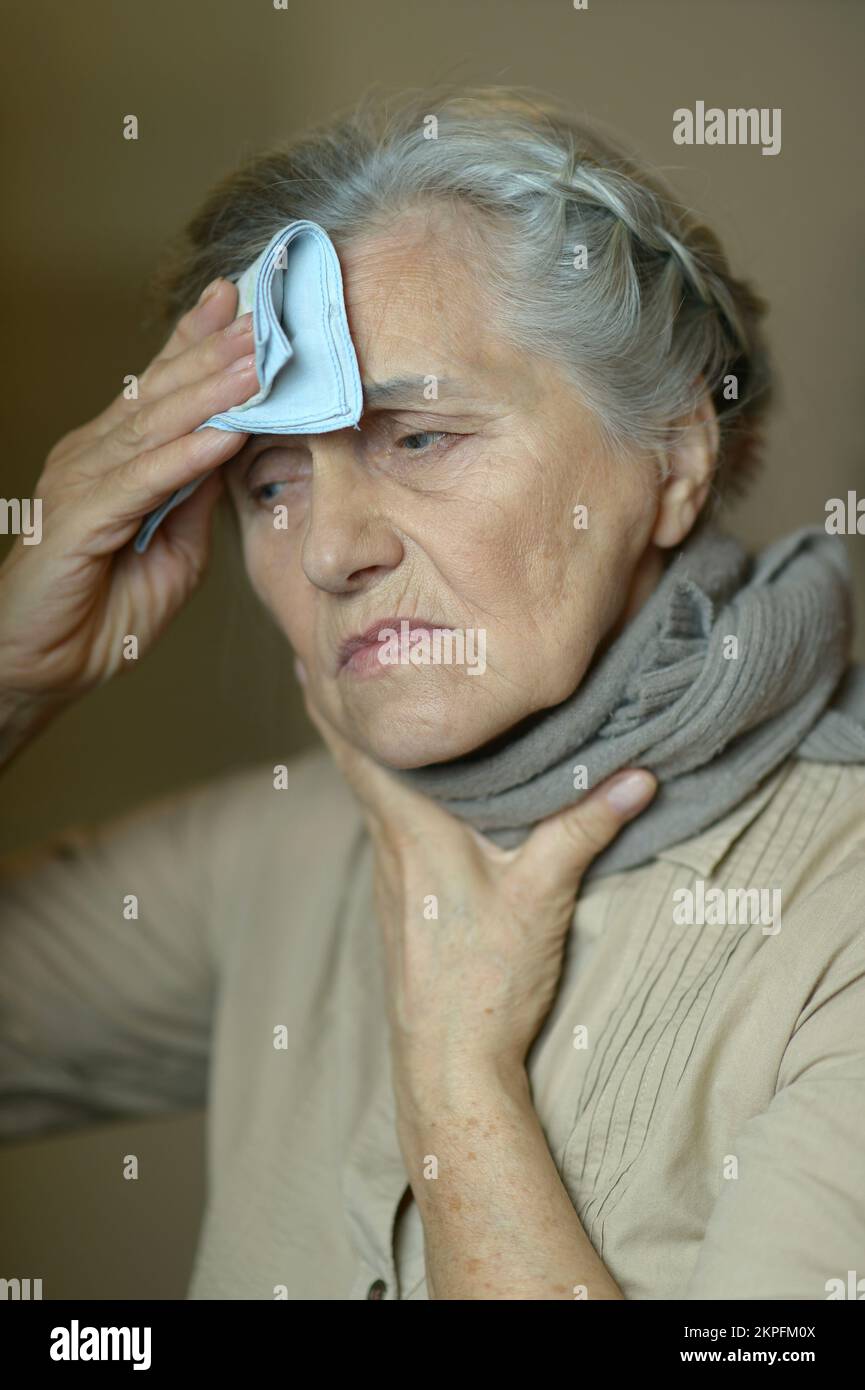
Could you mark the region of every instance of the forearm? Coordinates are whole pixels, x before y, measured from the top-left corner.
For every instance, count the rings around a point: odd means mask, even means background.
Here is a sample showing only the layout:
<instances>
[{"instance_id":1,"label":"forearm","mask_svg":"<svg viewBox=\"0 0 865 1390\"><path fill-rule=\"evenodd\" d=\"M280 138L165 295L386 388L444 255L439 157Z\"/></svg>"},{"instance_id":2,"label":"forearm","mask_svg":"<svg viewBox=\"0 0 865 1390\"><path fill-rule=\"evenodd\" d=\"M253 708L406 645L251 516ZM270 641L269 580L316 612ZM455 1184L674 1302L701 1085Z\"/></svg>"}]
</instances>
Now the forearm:
<instances>
[{"instance_id":1,"label":"forearm","mask_svg":"<svg viewBox=\"0 0 865 1390\"><path fill-rule=\"evenodd\" d=\"M593 1249L558 1174L523 1075L511 1083L474 1081L470 1093L450 1087L446 1095L432 1087L398 1086L398 1125L400 1141L424 1228L428 1291L434 1299L619 1299L624 1297Z\"/></svg>"}]
</instances>

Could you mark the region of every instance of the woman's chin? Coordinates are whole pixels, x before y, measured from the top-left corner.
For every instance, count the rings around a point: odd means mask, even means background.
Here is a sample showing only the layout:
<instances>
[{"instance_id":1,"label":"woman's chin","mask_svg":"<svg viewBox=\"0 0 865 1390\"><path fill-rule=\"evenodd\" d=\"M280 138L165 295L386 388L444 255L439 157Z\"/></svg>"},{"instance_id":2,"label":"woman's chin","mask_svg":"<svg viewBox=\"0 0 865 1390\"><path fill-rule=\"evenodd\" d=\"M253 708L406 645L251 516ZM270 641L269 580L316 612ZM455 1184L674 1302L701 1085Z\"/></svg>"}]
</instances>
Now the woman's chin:
<instances>
[{"instance_id":1,"label":"woman's chin","mask_svg":"<svg viewBox=\"0 0 865 1390\"><path fill-rule=\"evenodd\" d=\"M364 682L338 690L338 709L332 714L347 738L381 763L395 769L408 770L448 761L470 754L503 735L531 713L528 702L496 699L497 690L491 685L483 687L463 674L458 678L450 671L446 680L437 672L438 679L427 679L408 686L401 672L386 681Z\"/></svg>"},{"instance_id":2,"label":"woman's chin","mask_svg":"<svg viewBox=\"0 0 865 1390\"><path fill-rule=\"evenodd\" d=\"M424 730L414 737L407 731L403 736L391 730L379 737L371 736L363 740L366 751L379 762L393 769L408 770L451 760L470 752L485 740L462 740L454 737L452 731L436 734L429 730Z\"/></svg>"},{"instance_id":3,"label":"woman's chin","mask_svg":"<svg viewBox=\"0 0 865 1390\"><path fill-rule=\"evenodd\" d=\"M346 732L347 736L379 762L394 769L409 770L455 759L476 751L502 731L500 727L480 727L476 719L462 729L454 713L441 720L418 716L401 719L391 711L389 719L356 721Z\"/></svg>"}]
</instances>

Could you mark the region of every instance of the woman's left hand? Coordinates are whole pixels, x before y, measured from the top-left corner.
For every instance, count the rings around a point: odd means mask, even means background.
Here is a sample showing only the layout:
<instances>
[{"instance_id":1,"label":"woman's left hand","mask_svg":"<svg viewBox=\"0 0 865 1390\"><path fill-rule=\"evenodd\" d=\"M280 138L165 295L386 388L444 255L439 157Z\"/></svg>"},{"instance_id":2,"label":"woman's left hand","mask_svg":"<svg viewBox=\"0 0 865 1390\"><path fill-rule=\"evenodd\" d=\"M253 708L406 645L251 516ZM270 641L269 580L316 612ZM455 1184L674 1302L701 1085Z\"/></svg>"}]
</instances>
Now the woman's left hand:
<instances>
[{"instance_id":1,"label":"woman's left hand","mask_svg":"<svg viewBox=\"0 0 865 1390\"><path fill-rule=\"evenodd\" d=\"M487 1078L506 1083L522 1072L525 1057L553 1002L562 966L565 943L582 874L624 825L649 803L658 784L646 770L626 769L587 794L580 803L541 822L518 848L504 851L430 799L414 791L348 741L315 707L305 686L306 709L361 804L374 847L376 911L385 949L389 1019L396 1088L416 1098L455 1095Z\"/></svg>"}]
</instances>

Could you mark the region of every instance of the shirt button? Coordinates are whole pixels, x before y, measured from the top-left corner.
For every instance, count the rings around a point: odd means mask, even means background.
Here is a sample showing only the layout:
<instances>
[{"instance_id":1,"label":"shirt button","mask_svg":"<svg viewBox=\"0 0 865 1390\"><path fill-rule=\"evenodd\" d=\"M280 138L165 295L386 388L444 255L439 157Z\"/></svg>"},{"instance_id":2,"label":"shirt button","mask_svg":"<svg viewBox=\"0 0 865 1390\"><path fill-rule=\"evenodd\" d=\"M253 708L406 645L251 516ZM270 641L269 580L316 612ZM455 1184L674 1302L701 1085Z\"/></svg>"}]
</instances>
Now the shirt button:
<instances>
[{"instance_id":1,"label":"shirt button","mask_svg":"<svg viewBox=\"0 0 865 1390\"><path fill-rule=\"evenodd\" d=\"M384 1298L387 1288L386 1282L379 1278L373 1281L370 1286L367 1295L367 1300L380 1300Z\"/></svg>"}]
</instances>

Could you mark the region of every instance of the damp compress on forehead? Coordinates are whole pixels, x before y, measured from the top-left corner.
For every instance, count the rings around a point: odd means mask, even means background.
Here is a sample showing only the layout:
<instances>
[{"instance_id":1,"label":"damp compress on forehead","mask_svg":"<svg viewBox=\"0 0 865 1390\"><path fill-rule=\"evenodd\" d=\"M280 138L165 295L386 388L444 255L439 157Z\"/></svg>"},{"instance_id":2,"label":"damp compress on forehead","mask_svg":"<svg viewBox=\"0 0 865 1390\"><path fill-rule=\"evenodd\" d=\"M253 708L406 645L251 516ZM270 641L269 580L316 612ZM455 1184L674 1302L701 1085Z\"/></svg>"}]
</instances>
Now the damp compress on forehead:
<instances>
[{"instance_id":1,"label":"damp compress on forehead","mask_svg":"<svg viewBox=\"0 0 865 1390\"><path fill-rule=\"evenodd\" d=\"M500 88L422 93L362 103L357 109L252 159L213 190L153 286L168 316L184 311L213 276L247 268L278 228L293 218L309 219L324 227L336 246L392 227L401 214L424 202L474 211L490 253L484 279L515 342L561 365L597 417L603 437L613 451L662 448L674 438L676 421L688 417L708 389L721 423L720 476L734 487L747 478L760 444L760 426L771 399L771 372L760 323L766 306L745 282L733 276L716 236L681 206L663 182L589 122L548 101Z\"/></svg>"}]
</instances>

